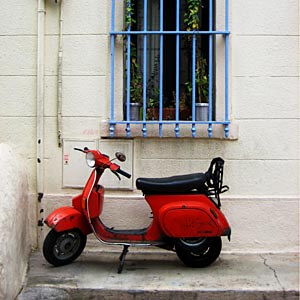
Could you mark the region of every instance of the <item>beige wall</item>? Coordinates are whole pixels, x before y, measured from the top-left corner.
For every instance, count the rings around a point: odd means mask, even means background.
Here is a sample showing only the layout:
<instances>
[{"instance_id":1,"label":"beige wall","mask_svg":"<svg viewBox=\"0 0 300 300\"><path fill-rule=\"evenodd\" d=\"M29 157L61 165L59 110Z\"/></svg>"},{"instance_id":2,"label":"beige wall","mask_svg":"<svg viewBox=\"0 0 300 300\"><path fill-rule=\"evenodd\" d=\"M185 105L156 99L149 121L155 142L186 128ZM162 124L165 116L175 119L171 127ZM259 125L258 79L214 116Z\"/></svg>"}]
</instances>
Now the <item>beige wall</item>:
<instances>
[{"instance_id":1,"label":"beige wall","mask_svg":"<svg viewBox=\"0 0 300 300\"><path fill-rule=\"evenodd\" d=\"M230 95L232 121L239 126L238 139L234 141L199 139L134 139L134 176L164 176L180 173L196 172L207 168L212 157L221 156L226 160L225 181L232 189L227 193L226 208L240 240L248 234L244 221L246 216L252 215L252 222L267 226L264 219L256 220L257 210L263 200L263 214L271 217L273 209L278 214L284 212L284 225L298 228L299 162L299 5L298 0L280 1L248 1L236 0L231 2L231 32ZM110 1L89 0L85 1L65 0L64 6L63 103L63 134L65 138L82 139L99 139L100 122L109 118L109 94L110 66L109 55ZM36 119L36 81L37 1L16 1L1 2L0 6L0 140L8 143L21 154L30 173L30 190L34 193L36 184L36 151L35 141ZM45 194L55 195L75 192L62 189L62 149L57 147L57 90L58 4L46 0L45 86ZM272 250L283 245L286 227L282 225L275 244L267 239L274 229L274 223L263 235L261 244L250 243L254 250L263 248ZM297 247L297 229L290 239L290 249ZM121 29L121 9L117 9L117 28ZM117 39L116 51L120 61L121 39ZM118 63L117 82L120 82L122 62ZM229 211L235 211L236 204L243 213L231 215ZM240 243L234 248L238 251L248 248ZM122 84L117 86L116 95L122 94ZM116 193L122 198L122 192ZM286 207L292 208L287 212Z\"/></svg>"}]
</instances>

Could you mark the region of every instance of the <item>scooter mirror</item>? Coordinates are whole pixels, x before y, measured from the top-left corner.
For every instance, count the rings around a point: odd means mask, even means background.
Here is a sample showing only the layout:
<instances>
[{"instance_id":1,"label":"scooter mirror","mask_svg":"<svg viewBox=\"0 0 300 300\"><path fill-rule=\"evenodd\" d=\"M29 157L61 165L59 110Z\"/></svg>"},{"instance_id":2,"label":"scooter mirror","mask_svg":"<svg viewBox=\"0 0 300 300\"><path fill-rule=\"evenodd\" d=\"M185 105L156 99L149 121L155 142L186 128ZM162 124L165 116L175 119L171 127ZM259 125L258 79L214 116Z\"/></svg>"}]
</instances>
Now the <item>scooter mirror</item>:
<instances>
[{"instance_id":1,"label":"scooter mirror","mask_svg":"<svg viewBox=\"0 0 300 300\"><path fill-rule=\"evenodd\" d=\"M115 155L118 160L122 162L126 161L126 157L124 153L120 152L116 152Z\"/></svg>"}]
</instances>

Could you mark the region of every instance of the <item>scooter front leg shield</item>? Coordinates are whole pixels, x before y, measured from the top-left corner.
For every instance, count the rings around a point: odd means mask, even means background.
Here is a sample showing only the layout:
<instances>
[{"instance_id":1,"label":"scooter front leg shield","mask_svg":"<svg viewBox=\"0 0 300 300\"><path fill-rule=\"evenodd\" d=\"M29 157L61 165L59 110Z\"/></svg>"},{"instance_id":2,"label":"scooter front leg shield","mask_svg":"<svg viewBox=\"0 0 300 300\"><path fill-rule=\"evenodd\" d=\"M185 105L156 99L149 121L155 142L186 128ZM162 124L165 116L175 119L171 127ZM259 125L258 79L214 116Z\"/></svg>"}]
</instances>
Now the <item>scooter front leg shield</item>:
<instances>
[{"instance_id":1,"label":"scooter front leg shield","mask_svg":"<svg viewBox=\"0 0 300 300\"><path fill-rule=\"evenodd\" d=\"M83 214L79 211L72 207L66 206L68 207L62 207L55 210L46 218L45 223L49 227L54 229L58 232L60 232L73 229L79 229L82 233L86 235L92 232L92 230L87 220Z\"/></svg>"}]
</instances>

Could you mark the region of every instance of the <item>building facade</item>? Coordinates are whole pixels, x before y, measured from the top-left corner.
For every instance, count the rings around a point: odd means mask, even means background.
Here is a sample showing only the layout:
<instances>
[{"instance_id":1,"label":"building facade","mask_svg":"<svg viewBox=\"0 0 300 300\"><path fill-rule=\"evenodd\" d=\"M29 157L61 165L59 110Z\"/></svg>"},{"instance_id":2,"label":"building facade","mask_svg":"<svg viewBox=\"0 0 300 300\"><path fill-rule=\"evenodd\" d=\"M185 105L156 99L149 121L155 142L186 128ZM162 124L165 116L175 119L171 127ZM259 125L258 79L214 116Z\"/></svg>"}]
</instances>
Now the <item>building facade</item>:
<instances>
[{"instance_id":1,"label":"building facade","mask_svg":"<svg viewBox=\"0 0 300 300\"><path fill-rule=\"evenodd\" d=\"M299 17L299 0L278 1L229 1L228 103L229 131L228 139L224 137L224 124L214 124L212 139L207 136L208 124L197 125L197 137L192 139L190 125L180 124L180 136L176 138L174 132L175 124L162 125L163 135L159 137L159 125L148 125L147 138L142 135L142 125L132 124L130 138L126 134L126 124L117 124L114 129L114 139L111 138L111 24L112 1L88 0L84 1L66 0L62 3L49 0L1 1L0 8L0 141L10 145L25 163L27 168L32 209L37 211L35 225L54 207L68 203L72 195L78 193L89 171L79 157L71 151L72 147L97 147L102 151L111 155L117 150L126 152L128 159L123 168L133 174L133 180L119 182L108 174L104 182L108 187L104 211L106 224L117 227L138 227L150 223L149 210L140 192L135 189L135 179L139 177L157 177L205 171L213 157L220 156L225 159L225 170L224 183L230 186L230 191L223 195L223 208L232 226L232 243L225 242L224 250L236 252L297 252L299 240ZM119 35L114 38L115 47L114 94L114 118L123 121L124 77L125 68L124 39ZM224 107L224 71L224 35L215 38L215 107ZM124 26L124 1L115 0L115 30L123 31ZM224 26L224 0L216 0L215 29ZM216 109L216 118L224 112L224 108ZM37 192L42 195L39 202Z\"/></svg>"}]
</instances>

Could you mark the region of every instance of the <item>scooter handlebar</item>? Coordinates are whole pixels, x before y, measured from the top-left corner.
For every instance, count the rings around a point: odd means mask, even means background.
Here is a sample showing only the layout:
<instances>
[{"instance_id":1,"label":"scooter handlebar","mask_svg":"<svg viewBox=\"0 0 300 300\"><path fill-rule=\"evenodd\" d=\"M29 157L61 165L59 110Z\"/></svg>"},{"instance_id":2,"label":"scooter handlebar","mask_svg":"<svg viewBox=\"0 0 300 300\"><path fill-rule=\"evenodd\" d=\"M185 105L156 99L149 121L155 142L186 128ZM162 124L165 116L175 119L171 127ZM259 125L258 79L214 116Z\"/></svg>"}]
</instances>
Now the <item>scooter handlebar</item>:
<instances>
[{"instance_id":1,"label":"scooter handlebar","mask_svg":"<svg viewBox=\"0 0 300 300\"><path fill-rule=\"evenodd\" d=\"M85 151L79 148L73 148L74 150L79 151L85 153Z\"/></svg>"},{"instance_id":2,"label":"scooter handlebar","mask_svg":"<svg viewBox=\"0 0 300 300\"><path fill-rule=\"evenodd\" d=\"M118 172L119 174L124 176L128 178L131 178L131 174L128 173L122 170L121 169L120 167L117 171L116 169L117 174Z\"/></svg>"},{"instance_id":3,"label":"scooter handlebar","mask_svg":"<svg viewBox=\"0 0 300 300\"><path fill-rule=\"evenodd\" d=\"M79 151L85 153L89 150L87 147L84 147L84 149L77 148L73 148L74 150Z\"/></svg>"}]
</instances>

